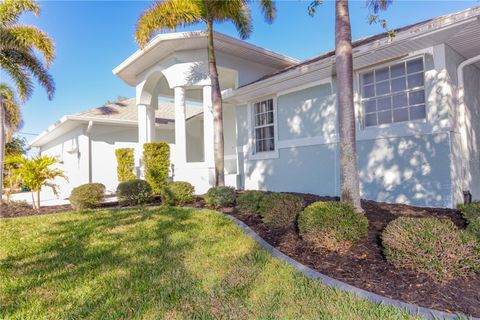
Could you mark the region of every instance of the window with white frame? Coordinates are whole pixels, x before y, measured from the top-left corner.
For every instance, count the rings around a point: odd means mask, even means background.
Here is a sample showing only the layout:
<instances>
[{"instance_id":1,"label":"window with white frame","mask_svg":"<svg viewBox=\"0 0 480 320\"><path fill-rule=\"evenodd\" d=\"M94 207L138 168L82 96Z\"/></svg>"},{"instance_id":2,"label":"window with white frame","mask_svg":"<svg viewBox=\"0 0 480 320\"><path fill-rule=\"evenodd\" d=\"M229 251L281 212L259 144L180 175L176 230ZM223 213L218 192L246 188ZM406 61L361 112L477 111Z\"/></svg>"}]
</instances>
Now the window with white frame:
<instances>
[{"instance_id":1,"label":"window with white frame","mask_svg":"<svg viewBox=\"0 0 480 320\"><path fill-rule=\"evenodd\" d=\"M361 74L360 79L364 120L365 127L370 127L379 125L417 120L426 118L424 76L424 63L423 58L417 58L415 59L406 61L388 66L375 69Z\"/></svg>"},{"instance_id":2,"label":"window with white frame","mask_svg":"<svg viewBox=\"0 0 480 320\"><path fill-rule=\"evenodd\" d=\"M274 127L274 114L273 99L269 99L260 102L254 103L253 108L253 120L254 126L253 130L255 147L255 153L269 152L275 150Z\"/></svg>"}]
</instances>

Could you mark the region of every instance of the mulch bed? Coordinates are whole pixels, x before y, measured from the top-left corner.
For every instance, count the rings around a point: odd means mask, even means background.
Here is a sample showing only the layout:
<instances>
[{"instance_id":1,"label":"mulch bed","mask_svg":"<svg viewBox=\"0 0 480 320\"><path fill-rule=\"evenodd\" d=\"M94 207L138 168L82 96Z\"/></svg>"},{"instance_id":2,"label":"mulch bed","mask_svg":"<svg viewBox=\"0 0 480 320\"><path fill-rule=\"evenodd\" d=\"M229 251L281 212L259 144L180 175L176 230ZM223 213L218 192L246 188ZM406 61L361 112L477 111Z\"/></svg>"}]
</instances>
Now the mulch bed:
<instances>
[{"instance_id":1,"label":"mulch bed","mask_svg":"<svg viewBox=\"0 0 480 320\"><path fill-rule=\"evenodd\" d=\"M1 205L0 218L5 218L26 216L50 214L55 213L72 210L71 206L69 205L46 206L42 207L38 210L33 209L31 205L17 204L12 205L5 203Z\"/></svg>"},{"instance_id":2,"label":"mulch bed","mask_svg":"<svg viewBox=\"0 0 480 320\"><path fill-rule=\"evenodd\" d=\"M400 216L429 217L449 218L459 227L464 229L466 222L458 211L450 209L426 208L413 207L406 205L381 203L373 201L361 201L369 222L369 230L368 237L362 241L354 245L348 253L341 255L314 247L303 241L295 229L272 230L265 225L257 214L241 212L233 208L223 208L224 212L233 216L244 222L264 239L285 254L306 265L322 273L362 289L388 297L430 308L450 312L460 312L465 314L480 317L480 274L467 278L457 279L444 283L435 282L427 276L408 270L396 268L387 262L383 256L380 235L385 226L391 221ZM302 195L308 204L320 200L338 200L338 198L320 197L313 195Z\"/></svg>"}]
</instances>

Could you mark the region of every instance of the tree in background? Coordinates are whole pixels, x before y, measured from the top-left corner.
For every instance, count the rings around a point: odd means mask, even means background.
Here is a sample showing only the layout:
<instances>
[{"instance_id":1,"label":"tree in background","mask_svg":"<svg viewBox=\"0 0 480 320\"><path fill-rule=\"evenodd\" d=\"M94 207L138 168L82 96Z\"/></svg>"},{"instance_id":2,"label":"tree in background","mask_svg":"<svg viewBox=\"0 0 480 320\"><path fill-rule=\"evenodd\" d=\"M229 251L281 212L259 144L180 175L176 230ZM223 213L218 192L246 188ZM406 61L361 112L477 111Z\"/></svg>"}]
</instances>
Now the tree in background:
<instances>
[{"instance_id":1,"label":"tree in background","mask_svg":"<svg viewBox=\"0 0 480 320\"><path fill-rule=\"evenodd\" d=\"M215 55L213 29L215 23L220 23L229 21L233 23L242 39L248 38L252 31L252 21L251 14L248 4L252 1L248 0L167 0L156 2L140 16L137 22L135 37L138 44L143 48L156 32L167 30L174 30L179 26L186 26L205 22L207 30L209 72L211 81L214 125L215 186L224 186L224 144L222 100ZM276 12L274 2L270 0L260 0L259 4L267 22L273 21Z\"/></svg>"},{"instance_id":2,"label":"tree in background","mask_svg":"<svg viewBox=\"0 0 480 320\"><path fill-rule=\"evenodd\" d=\"M29 159L22 156L12 157L11 161L17 163L17 168L13 171L15 179L22 182L22 184L30 189L32 194L32 205L35 210L40 208L40 193L43 186L51 188L56 196L58 193L58 186L52 181L58 178L62 178L68 181L68 179L62 170L50 167L58 163L57 158L46 156L39 156ZM37 202L35 202L35 192L37 195Z\"/></svg>"},{"instance_id":3,"label":"tree in background","mask_svg":"<svg viewBox=\"0 0 480 320\"><path fill-rule=\"evenodd\" d=\"M336 66L337 86L338 114L340 152L341 182L341 200L354 206L359 212L363 212L361 205L359 178L357 164L356 144L355 113L353 94L353 60L351 26L349 11L349 0L335 0L335 48ZM370 12L369 19L370 23L381 22L383 27L386 28L386 22L378 17L379 12L387 9L393 0L366 0L366 5ZM315 8L321 4L321 0L314 0L309 7L309 14L313 16L315 12Z\"/></svg>"},{"instance_id":4,"label":"tree in background","mask_svg":"<svg viewBox=\"0 0 480 320\"><path fill-rule=\"evenodd\" d=\"M7 202L10 202L10 197L14 190L19 187L19 181L17 181L14 175L14 171L19 165L15 162L15 158L19 156L24 156L27 151L27 143L25 138L13 136L10 141L6 143L5 148L4 178L4 182L5 194L7 198Z\"/></svg>"},{"instance_id":5,"label":"tree in background","mask_svg":"<svg viewBox=\"0 0 480 320\"><path fill-rule=\"evenodd\" d=\"M30 12L38 16L40 12L40 8L36 2L32 0L3 0L0 4L0 65L3 71L10 76L16 86L16 90L21 102L25 102L31 95L34 87L32 79L37 79L41 86L45 88L49 99L52 99L55 89L54 81L48 72L48 68L54 59L55 47L53 40L44 32L37 28L32 26L24 26L17 23L23 13ZM3 105L4 101L3 96L0 100L0 186L3 186L3 172L5 156L5 129L6 113ZM44 61L41 60L37 57L36 52L40 53ZM0 203L2 199L1 194L4 190L0 190ZM20 112L16 115L20 116Z\"/></svg>"}]
</instances>

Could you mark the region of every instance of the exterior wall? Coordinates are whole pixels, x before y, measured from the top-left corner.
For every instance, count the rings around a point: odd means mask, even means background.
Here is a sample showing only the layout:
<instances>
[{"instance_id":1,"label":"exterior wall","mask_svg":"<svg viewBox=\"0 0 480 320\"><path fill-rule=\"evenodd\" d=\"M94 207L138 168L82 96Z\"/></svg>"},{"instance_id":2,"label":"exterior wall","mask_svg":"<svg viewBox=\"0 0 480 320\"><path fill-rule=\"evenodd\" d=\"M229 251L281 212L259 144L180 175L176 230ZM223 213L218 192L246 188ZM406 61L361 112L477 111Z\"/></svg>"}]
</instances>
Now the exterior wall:
<instances>
[{"instance_id":1,"label":"exterior wall","mask_svg":"<svg viewBox=\"0 0 480 320\"><path fill-rule=\"evenodd\" d=\"M72 189L76 186L88 182L88 158L86 157L88 153L88 142L87 138L84 134L85 127L80 126L70 131L58 138L52 141L40 149L41 155L46 155L56 157L61 162L55 166L64 171L68 177L68 181L61 179L57 179L53 182L59 186L59 197L63 199L69 196ZM46 200L55 198L49 188L45 188L42 191L42 198Z\"/></svg>"},{"instance_id":2,"label":"exterior wall","mask_svg":"<svg viewBox=\"0 0 480 320\"><path fill-rule=\"evenodd\" d=\"M426 120L384 125L380 127L362 128L360 98L356 88L357 141L358 163L361 185L362 197L379 201L396 202L422 206L449 207L453 206L451 136L454 101L454 91L449 80L446 68L444 45L411 53L410 57L425 56L425 88L427 115ZM306 83L304 87L277 94L273 97L276 102L276 116L277 147L278 153L263 157L252 155L251 140L252 132L249 105L237 105L237 146L241 186L246 189L255 189L312 193L337 197L340 193L339 172L339 149L338 144L334 79L326 79L322 83L309 87Z\"/></svg>"}]
</instances>

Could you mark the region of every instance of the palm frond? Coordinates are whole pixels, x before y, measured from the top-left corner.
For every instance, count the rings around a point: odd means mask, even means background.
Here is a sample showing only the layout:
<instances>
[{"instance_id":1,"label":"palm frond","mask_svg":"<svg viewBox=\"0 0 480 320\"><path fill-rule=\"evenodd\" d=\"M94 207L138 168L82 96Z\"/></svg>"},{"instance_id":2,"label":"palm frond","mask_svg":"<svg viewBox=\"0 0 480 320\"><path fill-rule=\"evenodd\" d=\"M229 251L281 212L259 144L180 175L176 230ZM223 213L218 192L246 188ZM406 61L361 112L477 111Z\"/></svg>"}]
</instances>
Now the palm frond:
<instances>
[{"instance_id":1,"label":"palm frond","mask_svg":"<svg viewBox=\"0 0 480 320\"><path fill-rule=\"evenodd\" d=\"M3 0L0 4L0 24L4 26L8 26L16 23L19 19L21 14L26 12L30 12L36 15L40 14L40 9L38 5L35 1L31 0Z\"/></svg>"},{"instance_id":2,"label":"palm frond","mask_svg":"<svg viewBox=\"0 0 480 320\"><path fill-rule=\"evenodd\" d=\"M233 23L239 34L241 39L247 39L250 35L253 29L251 14L250 10L247 6L243 6L230 17Z\"/></svg>"},{"instance_id":3,"label":"palm frond","mask_svg":"<svg viewBox=\"0 0 480 320\"><path fill-rule=\"evenodd\" d=\"M45 60L47 66L51 64L55 56L55 45L52 39L48 35L48 34L37 28L33 26L12 26L14 27L5 28L0 36L0 38L8 38L4 40L10 40L13 45L17 45L17 47L10 47L12 48L22 50L24 51L30 48L36 48L43 56ZM4 42L3 46L4 45L9 42Z\"/></svg>"},{"instance_id":4,"label":"palm frond","mask_svg":"<svg viewBox=\"0 0 480 320\"><path fill-rule=\"evenodd\" d=\"M260 8L263 14L265 19L268 23L272 23L276 16L276 6L274 1L272 0L260 0Z\"/></svg>"},{"instance_id":5,"label":"palm frond","mask_svg":"<svg viewBox=\"0 0 480 320\"><path fill-rule=\"evenodd\" d=\"M22 67L30 72L38 81L40 85L44 87L50 100L53 98L55 91L55 85L54 81L52 77L47 70L38 59L39 58L35 57L31 51L28 52L11 49L9 50L3 50L1 54L14 64Z\"/></svg>"},{"instance_id":6,"label":"palm frond","mask_svg":"<svg viewBox=\"0 0 480 320\"><path fill-rule=\"evenodd\" d=\"M2 67L15 83L19 97L22 102L26 101L31 95L33 92L33 85L31 77L29 73L24 70L21 66L12 61L8 59L8 57L4 55L3 49L0 53L0 66Z\"/></svg>"},{"instance_id":7,"label":"palm frond","mask_svg":"<svg viewBox=\"0 0 480 320\"><path fill-rule=\"evenodd\" d=\"M141 15L137 21L136 27L135 38L140 47L143 48L155 33L165 30L174 30L179 26L185 26L197 23L202 21L202 10L200 1L182 0L167 0L155 3Z\"/></svg>"}]
</instances>

